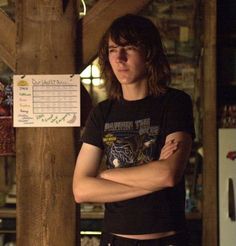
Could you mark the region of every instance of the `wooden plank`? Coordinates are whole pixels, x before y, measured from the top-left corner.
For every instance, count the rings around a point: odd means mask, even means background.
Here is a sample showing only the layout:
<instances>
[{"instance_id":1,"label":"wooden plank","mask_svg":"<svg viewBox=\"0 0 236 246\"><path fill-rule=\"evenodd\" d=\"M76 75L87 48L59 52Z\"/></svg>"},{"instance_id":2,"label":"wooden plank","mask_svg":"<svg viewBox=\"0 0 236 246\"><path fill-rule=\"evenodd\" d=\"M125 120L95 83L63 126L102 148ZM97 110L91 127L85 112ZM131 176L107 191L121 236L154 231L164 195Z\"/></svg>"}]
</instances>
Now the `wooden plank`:
<instances>
[{"instance_id":1,"label":"wooden plank","mask_svg":"<svg viewBox=\"0 0 236 246\"><path fill-rule=\"evenodd\" d=\"M129 13L137 13L145 7L151 0L128 0L130 1L124 0L99 0L93 7L79 22L79 27L78 29L82 31L78 36L79 47L82 47L82 54L79 54L80 59L79 62L79 70L81 71L97 56L98 45L101 38L106 29L107 29L113 20L119 16Z\"/></svg>"},{"instance_id":2,"label":"wooden plank","mask_svg":"<svg viewBox=\"0 0 236 246\"><path fill-rule=\"evenodd\" d=\"M71 27L71 22L76 22L76 14L74 13L75 18L71 19L70 15L74 12L76 8L72 9L69 7L64 15L61 9L58 9L63 6L56 3L54 3L61 0L45 1L41 2L36 0L31 3L24 3L25 13L25 17L17 16L17 22L24 22L24 26L20 26L18 29L17 54L17 69L18 73L32 73L39 74L52 73L57 73L61 74L66 73L75 73L75 50L76 28L74 23ZM24 10L16 9L19 12ZM32 12L35 14L35 21L34 18ZM23 17L23 20L18 19ZM20 9L20 2L18 6ZM42 10L36 10L37 8ZM28 62L24 62L25 59ZM24 60L20 62L19 60Z\"/></svg>"},{"instance_id":3,"label":"wooden plank","mask_svg":"<svg viewBox=\"0 0 236 246\"><path fill-rule=\"evenodd\" d=\"M218 246L217 237L217 163L217 135L216 112L216 0L204 1L204 4L204 53L203 61L204 63L203 74L203 91L204 95L203 114L203 146L204 150L203 173L203 246L213 245Z\"/></svg>"},{"instance_id":4,"label":"wooden plank","mask_svg":"<svg viewBox=\"0 0 236 246\"><path fill-rule=\"evenodd\" d=\"M0 216L1 220L3 218L16 218L16 210L13 208L0 208Z\"/></svg>"},{"instance_id":5,"label":"wooden plank","mask_svg":"<svg viewBox=\"0 0 236 246\"><path fill-rule=\"evenodd\" d=\"M18 128L16 134L16 147L17 151L16 156L17 192L17 245L21 246L30 245L35 245L46 246L51 245L66 246L74 246L76 241L75 214L75 205L72 190L72 179L75 161L74 140L74 133L72 128ZM16 74L52 74L75 73L75 60L76 20L77 22L75 0L70 0L64 14L61 0L42 1L30 0L17 0L16 5L17 39L16 68Z\"/></svg>"},{"instance_id":6,"label":"wooden plank","mask_svg":"<svg viewBox=\"0 0 236 246\"><path fill-rule=\"evenodd\" d=\"M16 26L14 22L5 14L3 10L0 9L0 55L0 59L4 62L14 71L15 71L15 63L16 43Z\"/></svg>"}]
</instances>

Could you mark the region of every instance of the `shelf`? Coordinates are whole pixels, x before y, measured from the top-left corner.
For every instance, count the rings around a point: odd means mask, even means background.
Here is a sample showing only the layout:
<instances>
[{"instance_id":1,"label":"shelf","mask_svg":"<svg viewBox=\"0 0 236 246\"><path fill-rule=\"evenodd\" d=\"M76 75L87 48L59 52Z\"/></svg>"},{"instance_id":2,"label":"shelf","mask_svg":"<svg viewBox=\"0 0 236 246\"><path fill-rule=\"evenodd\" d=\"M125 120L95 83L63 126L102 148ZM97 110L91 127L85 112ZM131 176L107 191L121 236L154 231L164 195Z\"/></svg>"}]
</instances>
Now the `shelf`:
<instances>
[{"instance_id":1,"label":"shelf","mask_svg":"<svg viewBox=\"0 0 236 246\"><path fill-rule=\"evenodd\" d=\"M81 219L103 219L104 217L104 212L102 211L85 211L81 211ZM0 218L16 218L16 210L13 208L0 208ZM201 219L201 213L197 212L194 212L190 213L186 213L186 217L188 220L197 219Z\"/></svg>"},{"instance_id":2,"label":"shelf","mask_svg":"<svg viewBox=\"0 0 236 246\"><path fill-rule=\"evenodd\" d=\"M16 230L1 230L0 228L0 234L16 234Z\"/></svg>"},{"instance_id":3,"label":"shelf","mask_svg":"<svg viewBox=\"0 0 236 246\"><path fill-rule=\"evenodd\" d=\"M81 217L79 218L84 219L103 219L104 217L104 212L102 211L98 211L100 212L96 211L95 212L93 211L88 211L84 212L86 211L81 211Z\"/></svg>"},{"instance_id":4,"label":"shelf","mask_svg":"<svg viewBox=\"0 0 236 246\"><path fill-rule=\"evenodd\" d=\"M81 219L103 219L104 217L104 212L100 211L102 212L92 212L94 211L86 212L82 211L81 214ZM200 220L202 216L201 217L201 213L197 212L192 212L190 213L186 213L186 219L189 220Z\"/></svg>"},{"instance_id":5,"label":"shelf","mask_svg":"<svg viewBox=\"0 0 236 246\"><path fill-rule=\"evenodd\" d=\"M16 209L14 208L0 208L0 218L16 218Z\"/></svg>"}]
</instances>

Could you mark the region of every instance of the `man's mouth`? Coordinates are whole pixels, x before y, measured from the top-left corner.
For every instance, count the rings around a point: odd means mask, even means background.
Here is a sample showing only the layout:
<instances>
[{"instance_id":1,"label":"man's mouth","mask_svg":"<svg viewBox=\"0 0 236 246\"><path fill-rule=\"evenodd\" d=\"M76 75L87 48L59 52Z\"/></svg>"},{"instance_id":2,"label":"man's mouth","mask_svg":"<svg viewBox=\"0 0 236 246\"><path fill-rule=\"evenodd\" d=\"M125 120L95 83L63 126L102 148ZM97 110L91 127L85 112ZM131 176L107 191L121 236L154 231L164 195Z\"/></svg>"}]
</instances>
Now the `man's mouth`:
<instances>
[{"instance_id":1,"label":"man's mouth","mask_svg":"<svg viewBox=\"0 0 236 246\"><path fill-rule=\"evenodd\" d=\"M129 70L126 68L121 68L123 69L118 69L118 72L127 72Z\"/></svg>"}]
</instances>

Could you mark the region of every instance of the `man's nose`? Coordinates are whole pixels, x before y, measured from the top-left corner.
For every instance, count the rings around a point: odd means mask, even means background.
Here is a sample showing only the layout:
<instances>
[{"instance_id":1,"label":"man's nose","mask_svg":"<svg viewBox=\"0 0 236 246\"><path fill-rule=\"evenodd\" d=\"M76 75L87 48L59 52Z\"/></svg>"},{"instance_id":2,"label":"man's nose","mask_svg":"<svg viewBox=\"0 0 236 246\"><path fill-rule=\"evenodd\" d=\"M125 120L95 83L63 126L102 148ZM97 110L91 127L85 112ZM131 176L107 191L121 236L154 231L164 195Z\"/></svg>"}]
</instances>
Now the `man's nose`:
<instances>
[{"instance_id":1,"label":"man's nose","mask_svg":"<svg viewBox=\"0 0 236 246\"><path fill-rule=\"evenodd\" d=\"M126 62L127 60L127 55L125 49L122 48L118 50L116 60L117 58L117 62Z\"/></svg>"}]
</instances>

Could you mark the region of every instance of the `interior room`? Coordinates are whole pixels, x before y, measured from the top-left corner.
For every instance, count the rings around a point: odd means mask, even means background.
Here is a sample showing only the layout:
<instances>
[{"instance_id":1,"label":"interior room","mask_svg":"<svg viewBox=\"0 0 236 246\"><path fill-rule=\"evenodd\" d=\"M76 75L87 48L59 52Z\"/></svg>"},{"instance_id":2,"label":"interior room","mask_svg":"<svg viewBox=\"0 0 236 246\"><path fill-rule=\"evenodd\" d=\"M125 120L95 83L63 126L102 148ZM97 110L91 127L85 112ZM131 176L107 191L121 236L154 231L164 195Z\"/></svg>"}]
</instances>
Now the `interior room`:
<instances>
[{"instance_id":1,"label":"interior room","mask_svg":"<svg viewBox=\"0 0 236 246\"><path fill-rule=\"evenodd\" d=\"M79 204L75 202L72 189L73 175L77 156L81 147L81 138L89 115L92 109L108 98L98 59L98 51L100 39L106 30L115 19L128 13L140 15L152 21L159 30L171 73L171 87L185 92L192 99L195 136L184 173L185 179L185 217L190 246L236 246L236 66L236 2L232 0L211 0L207 1L197 0L145 0L141 1L73 0L36 1L24 0L0 0L0 246L80 246L98 246L102 234L105 204L101 202L86 202ZM35 89L30 96L28 88L39 88L47 95L55 93L55 85L65 88L76 88L73 95L64 91L59 94L58 101L75 98L56 112L49 110L54 105L52 100L43 110L41 98ZM103 156L100 168L104 169L106 160ZM63 78L67 81L67 85L58 81ZM30 78L33 84L28 84ZM31 117L36 117L34 123Z\"/></svg>"}]
</instances>

